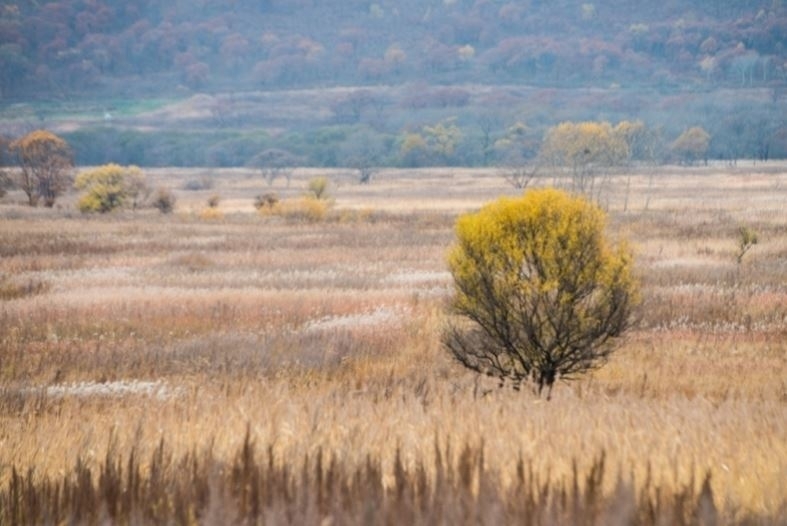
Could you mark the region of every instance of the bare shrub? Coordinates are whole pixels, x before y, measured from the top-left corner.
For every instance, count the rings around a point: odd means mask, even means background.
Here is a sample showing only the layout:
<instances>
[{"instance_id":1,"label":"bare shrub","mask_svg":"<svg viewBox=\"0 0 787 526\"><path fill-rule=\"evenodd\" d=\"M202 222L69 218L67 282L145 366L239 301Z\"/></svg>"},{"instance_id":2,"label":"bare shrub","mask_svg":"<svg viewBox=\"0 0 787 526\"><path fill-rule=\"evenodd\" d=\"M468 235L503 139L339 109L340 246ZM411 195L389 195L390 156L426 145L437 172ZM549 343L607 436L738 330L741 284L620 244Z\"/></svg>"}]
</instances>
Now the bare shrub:
<instances>
[{"instance_id":1,"label":"bare shrub","mask_svg":"<svg viewBox=\"0 0 787 526\"><path fill-rule=\"evenodd\" d=\"M210 177L205 176L195 179L191 179L184 183L183 188L184 190L193 191L211 190L214 186L214 181Z\"/></svg>"},{"instance_id":2,"label":"bare shrub","mask_svg":"<svg viewBox=\"0 0 787 526\"><path fill-rule=\"evenodd\" d=\"M516 189L522 190L528 187L531 183L537 179L538 175L538 166L512 165L499 169L506 182Z\"/></svg>"},{"instance_id":3,"label":"bare shrub","mask_svg":"<svg viewBox=\"0 0 787 526\"><path fill-rule=\"evenodd\" d=\"M279 198L277 194L272 192L267 192L269 193L262 194L255 197L254 207L258 210L271 209L279 202Z\"/></svg>"},{"instance_id":4,"label":"bare shrub","mask_svg":"<svg viewBox=\"0 0 787 526\"><path fill-rule=\"evenodd\" d=\"M30 279L21 282L11 279L7 276L0 275L0 300L9 300L27 297L37 295L46 292L50 287L48 283L35 279Z\"/></svg>"},{"instance_id":5,"label":"bare shrub","mask_svg":"<svg viewBox=\"0 0 787 526\"><path fill-rule=\"evenodd\" d=\"M157 190L152 202L152 206L158 210L163 214L173 213L176 202L176 198L172 191L162 187Z\"/></svg>"}]
</instances>

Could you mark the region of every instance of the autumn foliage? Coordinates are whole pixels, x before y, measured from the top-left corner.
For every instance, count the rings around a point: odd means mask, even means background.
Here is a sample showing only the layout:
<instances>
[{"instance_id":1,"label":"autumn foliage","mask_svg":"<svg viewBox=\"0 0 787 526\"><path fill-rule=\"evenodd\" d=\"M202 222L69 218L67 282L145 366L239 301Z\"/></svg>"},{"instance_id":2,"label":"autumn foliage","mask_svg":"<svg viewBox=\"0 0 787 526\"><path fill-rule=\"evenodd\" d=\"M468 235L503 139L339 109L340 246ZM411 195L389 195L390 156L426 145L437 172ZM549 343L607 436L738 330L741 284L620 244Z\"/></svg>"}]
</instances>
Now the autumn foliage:
<instances>
[{"instance_id":1,"label":"autumn foliage","mask_svg":"<svg viewBox=\"0 0 787 526\"><path fill-rule=\"evenodd\" d=\"M108 164L81 173L77 178L74 186L78 189L86 192L77 205L81 212L108 212L126 205L136 208L139 204L140 198L149 193L144 174L141 169L135 166L124 167L116 164Z\"/></svg>"},{"instance_id":2,"label":"autumn foliage","mask_svg":"<svg viewBox=\"0 0 787 526\"><path fill-rule=\"evenodd\" d=\"M449 254L449 266L456 286L452 306L458 319L444 333L444 344L462 364L475 371L511 381L517 389L523 381L534 380L540 393L545 387L549 390L558 378L566 379L599 366L613 349L613 341L627 329L636 296L636 285L632 270L632 257L625 246L613 248L604 237L604 212L581 198L553 189L531 190L521 198L504 198L490 204L477 213L461 216L456 225L457 242Z\"/></svg>"},{"instance_id":3,"label":"autumn foliage","mask_svg":"<svg viewBox=\"0 0 787 526\"><path fill-rule=\"evenodd\" d=\"M680 162L687 164L692 164L701 160L707 160L707 153L710 143L711 136L702 128L694 126L688 129L681 134L673 143L671 147L674 154Z\"/></svg>"},{"instance_id":4,"label":"autumn foliage","mask_svg":"<svg viewBox=\"0 0 787 526\"><path fill-rule=\"evenodd\" d=\"M543 161L555 167L565 167L569 169L572 177L572 190L592 194L595 174L598 170L622 164L629 158L630 150L622 128L613 128L609 122L564 122L549 129L546 134L540 152Z\"/></svg>"},{"instance_id":5,"label":"autumn foliage","mask_svg":"<svg viewBox=\"0 0 787 526\"><path fill-rule=\"evenodd\" d=\"M71 177L70 172L73 165L72 153L66 141L51 132L44 130L36 130L11 143L10 149L16 156L21 169L17 183L27 196L29 205L35 207L41 197L47 207L52 207L57 197L61 195L70 185Z\"/></svg>"}]
</instances>

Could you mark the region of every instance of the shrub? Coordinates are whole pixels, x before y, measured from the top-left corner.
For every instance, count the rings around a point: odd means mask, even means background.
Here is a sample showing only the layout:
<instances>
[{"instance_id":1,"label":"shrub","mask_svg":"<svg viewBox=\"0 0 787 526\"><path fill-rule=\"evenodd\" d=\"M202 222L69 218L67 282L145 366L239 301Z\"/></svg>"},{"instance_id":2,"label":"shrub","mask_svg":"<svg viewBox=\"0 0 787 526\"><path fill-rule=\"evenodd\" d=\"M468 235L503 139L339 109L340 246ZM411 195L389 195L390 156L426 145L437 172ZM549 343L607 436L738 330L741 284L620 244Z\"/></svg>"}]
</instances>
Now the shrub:
<instances>
[{"instance_id":1,"label":"shrub","mask_svg":"<svg viewBox=\"0 0 787 526\"><path fill-rule=\"evenodd\" d=\"M137 206L138 199L147 192L147 186L143 172L136 166L123 167L116 164L108 164L81 173L77 178L74 185L77 189L87 191L77 204L79 210L83 212L108 212L125 205L127 201L131 201L133 208Z\"/></svg>"},{"instance_id":2,"label":"shrub","mask_svg":"<svg viewBox=\"0 0 787 526\"><path fill-rule=\"evenodd\" d=\"M204 220L218 220L223 219L224 215L217 207L212 207L208 206L210 207L205 208L200 212L199 217Z\"/></svg>"},{"instance_id":3,"label":"shrub","mask_svg":"<svg viewBox=\"0 0 787 526\"><path fill-rule=\"evenodd\" d=\"M325 219L330 208L330 204L323 199L317 199L308 197L298 201L298 205L291 216L293 218L298 218L313 222L321 221Z\"/></svg>"},{"instance_id":4,"label":"shrub","mask_svg":"<svg viewBox=\"0 0 787 526\"><path fill-rule=\"evenodd\" d=\"M600 365L613 349L612 341L628 327L636 287L631 270L631 256L624 246L613 250L604 239L604 213L586 200L552 189L532 190L519 198L504 198L488 205L479 212L462 216L455 225L458 241L449 254L449 266L455 282L455 295L452 301L453 312L466 322L452 323L443 335L443 342L460 363L475 371L511 381L517 389L524 380L533 379L540 394L546 386L548 398L556 378L566 379Z\"/></svg>"},{"instance_id":5,"label":"shrub","mask_svg":"<svg viewBox=\"0 0 787 526\"><path fill-rule=\"evenodd\" d=\"M737 263L740 265L744 256L752 247L758 243L758 238L757 233L745 226L741 226L738 230L738 250L736 256Z\"/></svg>"},{"instance_id":6,"label":"shrub","mask_svg":"<svg viewBox=\"0 0 787 526\"><path fill-rule=\"evenodd\" d=\"M308 185L308 190L309 196L315 199L327 199L327 190L329 185L329 181L327 177L323 176L318 176L320 177L315 177L309 180Z\"/></svg>"},{"instance_id":7,"label":"shrub","mask_svg":"<svg viewBox=\"0 0 787 526\"><path fill-rule=\"evenodd\" d=\"M170 190L166 188L159 188L154 196L152 204L154 208L158 209L163 214L170 214L174 209L176 201L176 198Z\"/></svg>"},{"instance_id":8,"label":"shrub","mask_svg":"<svg viewBox=\"0 0 787 526\"><path fill-rule=\"evenodd\" d=\"M312 197L305 197L301 198L278 202L273 205L259 208L261 214L279 216L292 221L317 222L324 220L327 216L331 205L329 201Z\"/></svg>"},{"instance_id":9,"label":"shrub","mask_svg":"<svg viewBox=\"0 0 787 526\"><path fill-rule=\"evenodd\" d=\"M214 184L213 180L210 177L204 176L198 179L191 179L183 184L183 190L194 191L209 190L213 188Z\"/></svg>"},{"instance_id":10,"label":"shrub","mask_svg":"<svg viewBox=\"0 0 787 526\"><path fill-rule=\"evenodd\" d=\"M262 194L255 197L255 201L254 205L256 209L261 211L265 209L271 209L279 202L279 198L277 194L271 192Z\"/></svg>"},{"instance_id":11,"label":"shrub","mask_svg":"<svg viewBox=\"0 0 787 526\"><path fill-rule=\"evenodd\" d=\"M10 300L32 296L44 293L49 290L50 286L48 283L39 280L31 279L21 282L13 280L4 275L0 274L0 300Z\"/></svg>"}]
</instances>

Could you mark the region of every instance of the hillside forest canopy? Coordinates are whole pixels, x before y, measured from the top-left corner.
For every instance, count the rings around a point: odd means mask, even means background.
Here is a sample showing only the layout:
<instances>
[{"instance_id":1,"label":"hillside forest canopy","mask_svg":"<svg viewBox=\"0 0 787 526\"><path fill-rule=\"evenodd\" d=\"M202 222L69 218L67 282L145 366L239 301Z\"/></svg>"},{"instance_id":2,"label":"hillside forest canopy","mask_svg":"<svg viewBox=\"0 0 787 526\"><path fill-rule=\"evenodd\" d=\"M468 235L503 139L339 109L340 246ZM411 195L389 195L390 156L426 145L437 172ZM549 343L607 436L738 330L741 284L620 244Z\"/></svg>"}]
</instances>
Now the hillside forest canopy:
<instances>
[{"instance_id":1,"label":"hillside forest canopy","mask_svg":"<svg viewBox=\"0 0 787 526\"><path fill-rule=\"evenodd\" d=\"M674 143L688 130L699 127L710 136L706 158L763 160L787 156L787 48L787 7L781 0L758 0L631 2L620 0L575 1L435 0L426 1L200 0L189 2L90 0L7 1L0 8L0 133L11 139L38 128L50 129L69 141L78 164L97 165L112 162L145 166L246 166L262 151L278 149L311 166L413 166L446 165L481 166L521 163L535 157L548 130L564 122L643 122L654 140L648 160L676 161Z\"/></svg>"}]
</instances>

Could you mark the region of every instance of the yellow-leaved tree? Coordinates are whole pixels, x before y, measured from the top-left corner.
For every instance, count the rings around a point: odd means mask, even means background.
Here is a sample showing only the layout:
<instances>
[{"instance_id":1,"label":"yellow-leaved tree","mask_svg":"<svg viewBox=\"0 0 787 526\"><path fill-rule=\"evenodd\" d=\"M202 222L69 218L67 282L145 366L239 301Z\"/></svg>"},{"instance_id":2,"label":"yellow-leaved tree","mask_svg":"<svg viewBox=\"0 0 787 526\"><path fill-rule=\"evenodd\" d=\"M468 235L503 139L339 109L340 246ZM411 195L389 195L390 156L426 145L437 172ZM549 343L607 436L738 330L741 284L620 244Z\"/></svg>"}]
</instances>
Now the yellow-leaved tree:
<instances>
[{"instance_id":1,"label":"yellow-leaved tree","mask_svg":"<svg viewBox=\"0 0 787 526\"><path fill-rule=\"evenodd\" d=\"M453 318L443 335L443 342L459 362L472 370L513 382L517 390L523 381L534 380L540 394L546 387L548 394L557 378L567 379L601 365L614 348L613 341L627 329L637 296L637 285L632 270L632 255L623 243L615 248L605 238L605 213L587 200L553 189L530 190L520 198L502 198L473 213L460 217L456 226L457 242L449 253L448 264L454 280L455 292L452 302Z\"/></svg>"},{"instance_id":2,"label":"yellow-leaved tree","mask_svg":"<svg viewBox=\"0 0 787 526\"><path fill-rule=\"evenodd\" d=\"M75 188L86 192L77 203L78 208L83 212L108 212L123 206L129 205L133 208L137 208L150 192L144 173L141 169L135 166L122 166L115 164L108 164L80 173L74 184Z\"/></svg>"},{"instance_id":3,"label":"yellow-leaved tree","mask_svg":"<svg viewBox=\"0 0 787 526\"><path fill-rule=\"evenodd\" d=\"M36 206L40 198L44 199L45 206L52 207L57 197L61 195L70 185L73 165L73 158L71 150L65 140L46 130L36 130L12 142L9 147L11 152L16 155L21 170L18 175L17 184L21 190L25 192L30 206Z\"/></svg>"},{"instance_id":4,"label":"yellow-leaved tree","mask_svg":"<svg viewBox=\"0 0 787 526\"><path fill-rule=\"evenodd\" d=\"M629 157L629 148L624 138L607 122L564 122L549 129L546 134L539 154L543 162L556 167L566 167L570 169L572 191L593 195L596 171L600 168L606 168L623 164Z\"/></svg>"},{"instance_id":5,"label":"yellow-leaved tree","mask_svg":"<svg viewBox=\"0 0 787 526\"><path fill-rule=\"evenodd\" d=\"M709 148L711 136L701 127L691 127L683 132L672 144L671 149L679 161L686 164L693 164L700 160L704 160L707 165L707 152Z\"/></svg>"}]
</instances>

